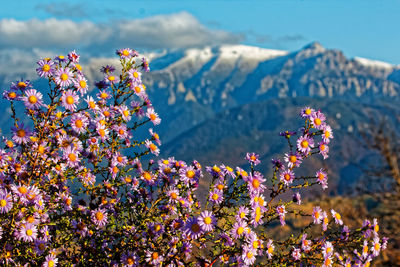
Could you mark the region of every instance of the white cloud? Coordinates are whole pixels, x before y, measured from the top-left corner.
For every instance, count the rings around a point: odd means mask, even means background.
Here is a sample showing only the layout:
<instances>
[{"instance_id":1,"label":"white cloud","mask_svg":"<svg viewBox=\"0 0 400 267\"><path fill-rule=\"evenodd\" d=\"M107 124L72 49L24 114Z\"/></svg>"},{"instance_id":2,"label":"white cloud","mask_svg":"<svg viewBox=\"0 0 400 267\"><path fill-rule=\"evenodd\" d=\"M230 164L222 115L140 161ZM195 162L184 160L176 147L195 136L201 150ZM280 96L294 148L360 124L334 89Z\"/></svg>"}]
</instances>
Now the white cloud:
<instances>
[{"instance_id":1,"label":"white cloud","mask_svg":"<svg viewBox=\"0 0 400 267\"><path fill-rule=\"evenodd\" d=\"M141 19L121 21L103 25L94 23L89 21L77 22L70 20L62 20L54 18L43 20L34 19L27 21L20 21L13 19L4 19L0 20L0 48L14 48L29 49L33 48L50 49L86 49L93 52L99 52L99 50L110 49L114 50L121 47L127 46L135 48L146 49L180 48L196 46L211 45L226 43L236 43L240 41L241 37L237 35L223 31L211 30L200 23L195 17L190 14L185 12L168 15L160 15Z\"/></svg>"}]
</instances>

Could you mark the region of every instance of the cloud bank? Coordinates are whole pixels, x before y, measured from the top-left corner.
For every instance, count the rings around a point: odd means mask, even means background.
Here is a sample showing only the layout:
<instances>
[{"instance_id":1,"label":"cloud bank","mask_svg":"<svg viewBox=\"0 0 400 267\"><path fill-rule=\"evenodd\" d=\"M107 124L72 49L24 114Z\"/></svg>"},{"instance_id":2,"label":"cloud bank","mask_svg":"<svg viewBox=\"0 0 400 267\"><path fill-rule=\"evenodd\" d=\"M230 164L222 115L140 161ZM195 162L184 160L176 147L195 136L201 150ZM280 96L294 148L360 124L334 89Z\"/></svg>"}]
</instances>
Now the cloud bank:
<instances>
[{"instance_id":1,"label":"cloud bank","mask_svg":"<svg viewBox=\"0 0 400 267\"><path fill-rule=\"evenodd\" d=\"M140 19L120 21L107 24L97 24L89 21L75 22L71 20L51 18L46 20L40 20L34 19L27 21L20 21L13 19L4 19L0 20L0 48L10 48L29 49L33 48L46 49L72 49L79 48L99 52L100 50L109 49L115 50L116 48L128 46L143 49L183 48L196 46L213 45L224 43L237 43L242 40L242 36L219 30L212 30L206 27L202 24L193 16L185 11L180 13L165 15L161 15Z\"/></svg>"}]
</instances>

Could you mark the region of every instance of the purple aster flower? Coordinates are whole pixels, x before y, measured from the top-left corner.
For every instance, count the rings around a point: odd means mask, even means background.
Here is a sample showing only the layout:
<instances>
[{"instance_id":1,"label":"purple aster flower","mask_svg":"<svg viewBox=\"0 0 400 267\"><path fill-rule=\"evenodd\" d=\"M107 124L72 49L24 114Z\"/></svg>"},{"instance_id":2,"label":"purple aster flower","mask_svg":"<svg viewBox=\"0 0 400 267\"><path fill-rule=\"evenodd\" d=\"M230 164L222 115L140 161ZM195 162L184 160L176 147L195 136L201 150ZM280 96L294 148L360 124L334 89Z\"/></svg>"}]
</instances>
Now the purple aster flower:
<instances>
[{"instance_id":1,"label":"purple aster flower","mask_svg":"<svg viewBox=\"0 0 400 267\"><path fill-rule=\"evenodd\" d=\"M61 68L55 71L55 83L59 86L64 88L68 86L73 83L73 74L71 70L67 67L63 68Z\"/></svg>"},{"instance_id":2,"label":"purple aster flower","mask_svg":"<svg viewBox=\"0 0 400 267\"><path fill-rule=\"evenodd\" d=\"M103 66L100 71L101 72L105 74L110 74L114 72L115 71L115 67L111 65L105 65L107 66Z\"/></svg>"},{"instance_id":3,"label":"purple aster flower","mask_svg":"<svg viewBox=\"0 0 400 267\"><path fill-rule=\"evenodd\" d=\"M216 221L215 217L212 213L211 211L204 210L200 215L198 219L198 222L203 231L208 232L213 230L216 223Z\"/></svg>"},{"instance_id":4,"label":"purple aster flower","mask_svg":"<svg viewBox=\"0 0 400 267\"><path fill-rule=\"evenodd\" d=\"M280 181L284 183L287 186L289 186L293 181L295 177L294 173L293 171L289 169L290 170L284 170L280 175Z\"/></svg>"},{"instance_id":5,"label":"purple aster flower","mask_svg":"<svg viewBox=\"0 0 400 267\"><path fill-rule=\"evenodd\" d=\"M329 125L325 125L322 130L323 132L322 137L323 141L327 144L329 144L331 138L332 140L333 136L333 135L331 127Z\"/></svg>"},{"instance_id":6,"label":"purple aster flower","mask_svg":"<svg viewBox=\"0 0 400 267\"><path fill-rule=\"evenodd\" d=\"M74 131L78 134L85 133L89 124L89 121L87 117L82 114L78 113L79 114L74 114L71 119L71 126Z\"/></svg>"},{"instance_id":7,"label":"purple aster flower","mask_svg":"<svg viewBox=\"0 0 400 267\"><path fill-rule=\"evenodd\" d=\"M28 223L24 223L26 224L21 224L21 226L18 232L16 232L16 235L19 240L22 240L26 242L34 242L37 237L37 229L35 225Z\"/></svg>"},{"instance_id":8,"label":"purple aster flower","mask_svg":"<svg viewBox=\"0 0 400 267\"><path fill-rule=\"evenodd\" d=\"M318 206L317 206L313 208L313 212L312 215L314 224L319 224L321 223L323 218L322 215L322 209Z\"/></svg>"},{"instance_id":9,"label":"purple aster flower","mask_svg":"<svg viewBox=\"0 0 400 267\"><path fill-rule=\"evenodd\" d=\"M246 156L246 158L244 158L250 162L250 163L255 165L255 166L259 164L260 163L259 156L258 154L253 153L249 154L251 153L247 153Z\"/></svg>"},{"instance_id":10,"label":"purple aster flower","mask_svg":"<svg viewBox=\"0 0 400 267\"><path fill-rule=\"evenodd\" d=\"M0 213L6 213L10 211L13 205L11 194L6 191L7 190L2 191L4 190L0 191Z\"/></svg>"},{"instance_id":11,"label":"purple aster flower","mask_svg":"<svg viewBox=\"0 0 400 267\"><path fill-rule=\"evenodd\" d=\"M145 72L149 72L150 70L149 64L146 58L143 57L142 60L142 68Z\"/></svg>"},{"instance_id":12,"label":"purple aster flower","mask_svg":"<svg viewBox=\"0 0 400 267\"><path fill-rule=\"evenodd\" d=\"M150 135L151 135L153 140L159 145L161 145L161 143L159 135L155 132L154 132L152 128L150 128L149 131Z\"/></svg>"},{"instance_id":13,"label":"purple aster flower","mask_svg":"<svg viewBox=\"0 0 400 267\"><path fill-rule=\"evenodd\" d=\"M30 89L25 92L25 96L21 98L24 102L25 106L29 109L37 109L41 107L43 105L42 100L42 94L36 90L34 89Z\"/></svg>"},{"instance_id":14,"label":"purple aster flower","mask_svg":"<svg viewBox=\"0 0 400 267\"><path fill-rule=\"evenodd\" d=\"M301 247L303 251L308 252L311 248L312 243L311 240L307 239L307 234L303 234L301 241Z\"/></svg>"},{"instance_id":15,"label":"purple aster flower","mask_svg":"<svg viewBox=\"0 0 400 267\"><path fill-rule=\"evenodd\" d=\"M76 106L79 102L79 96L74 92L75 91L69 90L65 92L64 92L61 99L62 99L62 106L68 110L73 111L75 111L76 107Z\"/></svg>"},{"instance_id":16,"label":"purple aster flower","mask_svg":"<svg viewBox=\"0 0 400 267\"><path fill-rule=\"evenodd\" d=\"M301 252L299 248L294 248L293 246L292 256L295 261L299 261L301 257Z\"/></svg>"},{"instance_id":17,"label":"purple aster flower","mask_svg":"<svg viewBox=\"0 0 400 267\"><path fill-rule=\"evenodd\" d=\"M341 218L341 215L337 212L335 210L331 209L331 212L332 216L335 220L336 224L343 225L343 222Z\"/></svg>"},{"instance_id":18,"label":"purple aster flower","mask_svg":"<svg viewBox=\"0 0 400 267\"><path fill-rule=\"evenodd\" d=\"M297 141L297 146L298 150L304 154L304 155L308 155L310 152L312 147L314 147L314 140L306 135L305 136L301 136Z\"/></svg>"},{"instance_id":19,"label":"purple aster flower","mask_svg":"<svg viewBox=\"0 0 400 267\"><path fill-rule=\"evenodd\" d=\"M263 184L266 180L261 173L257 172L254 172L254 174L250 174L250 175L248 178L247 183L250 196L251 195L262 193L265 189L266 188L264 184Z\"/></svg>"},{"instance_id":20,"label":"purple aster flower","mask_svg":"<svg viewBox=\"0 0 400 267\"><path fill-rule=\"evenodd\" d=\"M324 114L319 111L316 111L311 115L310 119L314 127L319 130L323 130L325 126L325 119L326 119Z\"/></svg>"},{"instance_id":21,"label":"purple aster flower","mask_svg":"<svg viewBox=\"0 0 400 267\"><path fill-rule=\"evenodd\" d=\"M121 105L117 107L118 112L121 114L123 120L125 121L129 121L131 120L131 116L129 108L125 105Z\"/></svg>"},{"instance_id":22,"label":"purple aster flower","mask_svg":"<svg viewBox=\"0 0 400 267\"><path fill-rule=\"evenodd\" d=\"M105 100L104 101L111 98L113 96L106 90L101 90L97 95L96 93L97 98L101 100Z\"/></svg>"},{"instance_id":23,"label":"purple aster flower","mask_svg":"<svg viewBox=\"0 0 400 267\"><path fill-rule=\"evenodd\" d=\"M193 166L189 166L185 168L181 168L179 171L179 174L182 181L186 183L192 183L192 184L197 182L199 178L199 173L195 169Z\"/></svg>"},{"instance_id":24,"label":"purple aster flower","mask_svg":"<svg viewBox=\"0 0 400 267\"><path fill-rule=\"evenodd\" d=\"M131 80L131 84L134 86L136 86L142 84L141 76L142 74L140 72L133 68L128 71L128 74Z\"/></svg>"},{"instance_id":25,"label":"purple aster flower","mask_svg":"<svg viewBox=\"0 0 400 267\"><path fill-rule=\"evenodd\" d=\"M79 92L82 95L86 94L88 89L88 86L86 78L82 75L77 75L76 79L73 80L74 85L75 87Z\"/></svg>"},{"instance_id":26,"label":"purple aster flower","mask_svg":"<svg viewBox=\"0 0 400 267\"><path fill-rule=\"evenodd\" d=\"M284 159L286 163L287 162L289 168L298 167L299 167L302 162L302 156L297 152L290 152L289 154L285 154L285 155Z\"/></svg>"},{"instance_id":27,"label":"purple aster flower","mask_svg":"<svg viewBox=\"0 0 400 267\"><path fill-rule=\"evenodd\" d=\"M263 215L263 211L261 207L259 206L257 206L252 208L252 214L251 212L252 218L251 222L255 228L256 227L261 224L263 223L262 219Z\"/></svg>"},{"instance_id":28,"label":"purple aster flower","mask_svg":"<svg viewBox=\"0 0 400 267\"><path fill-rule=\"evenodd\" d=\"M112 74L107 75L104 79L104 81L107 83L115 84L119 82L119 78L116 76Z\"/></svg>"},{"instance_id":29,"label":"purple aster flower","mask_svg":"<svg viewBox=\"0 0 400 267\"><path fill-rule=\"evenodd\" d=\"M302 118L306 118L306 119L310 118L313 113L315 112L315 110L309 107L306 107L302 109L300 113L300 115Z\"/></svg>"},{"instance_id":30,"label":"purple aster flower","mask_svg":"<svg viewBox=\"0 0 400 267\"><path fill-rule=\"evenodd\" d=\"M55 255L51 254L50 253L47 257L46 255L45 261L42 266L43 267L53 267L57 266L58 262L58 260Z\"/></svg>"},{"instance_id":31,"label":"purple aster flower","mask_svg":"<svg viewBox=\"0 0 400 267\"><path fill-rule=\"evenodd\" d=\"M36 254L41 255L44 253L47 247L47 242L45 240L41 239L36 239L35 242L35 247L34 249Z\"/></svg>"},{"instance_id":32,"label":"purple aster flower","mask_svg":"<svg viewBox=\"0 0 400 267\"><path fill-rule=\"evenodd\" d=\"M68 59L73 63L79 63L80 55L76 53L75 49L74 51L71 51L68 55Z\"/></svg>"},{"instance_id":33,"label":"purple aster flower","mask_svg":"<svg viewBox=\"0 0 400 267\"><path fill-rule=\"evenodd\" d=\"M67 166L72 167L78 167L80 162L79 153L74 146L69 146L65 149L64 150L64 154L63 158L66 160Z\"/></svg>"},{"instance_id":34,"label":"purple aster flower","mask_svg":"<svg viewBox=\"0 0 400 267\"><path fill-rule=\"evenodd\" d=\"M128 251L129 252L124 252L121 257L121 262L122 266L132 267L135 266L139 266L139 258L134 252Z\"/></svg>"},{"instance_id":35,"label":"purple aster flower","mask_svg":"<svg viewBox=\"0 0 400 267\"><path fill-rule=\"evenodd\" d=\"M329 219L327 214L324 210L322 213L322 225L323 231L326 231L327 229L327 227L329 223Z\"/></svg>"},{"instance_id":36,"label":"purple aster flower","mask_svg":"<svg viewBox=\"0 0 400 267\"><path fill-rule=\"evenodd\" d=\"M48 59L43 59L37 62L37 63L39 66L36 70L38 75L41 77L50 78L48 77L52 76L55 70L54 67L54 63L51 59L47 58Z\"/></svg>"},{"instance_id":37,"label":"purple aster flower","mask_svg":"<svg viewBox=\"0 0 400 267\"><path fill-rule=\"evenodd\" d=\"M14 126L11 129L13 133L13 135L12 139L18 144L24 144L28 143L30 135L32 134L30 132L26 127L25 128L23 123L21 123Z\"/></svg>"},{"instance_id":38,"label":"purple aster flower","mask_svg":"<svg viewBox=\"0 0 400 267\"><path fill-rule=\"evenodd\" d=\"M329 151L329 146L324 142L320 142L319 147L319 152L323 157L325 159L329 157L328 155Z\"/></svg>"},{"instance_id":39,"label":"purple aster flower","mask_svg":"<svg viewBox=\"0 0 400 267\"><path fill-rule=\"evenodd\" d=\"M280 221L280 222L283 227L286 223L285 222L285 215L287 212L284 205L280 205L276 207L276 210L278 214Z\"/></svg>"},{"instance_id":40,"label":"purple aster flower","mask_svg":"<svg viewBox=\"0 0 400 267\"><path fill-rule=\"evenodd\" d=\"M190 217L186 222L184 228L186 230L184 230L187 236L192 239L198 239L204 232L199 223L197 218L195 217Z\"/></svg>"},{"instance_id":41,"label":"purple aster flower","mask_svg":"<svg viewBox=\"0 0 400 267\"><path fill-rule=\"evenodd\" d=\"M283 163L278 159L272 159L271 162L272 163L274 168L280 170L278 169L283 169L284 167Z\"/></svg>"},{"instance_id":42,"label":"purple aster flower","mask_svg":"<svg viewBox=\"0 0 400 267\"><path fill-rule=\"evenodd\" d=\"M328 241L326 241L322 247L321 250L322 248L322 254L323 254L325 258L330 256L333 255L334 251L334 249L332 243Z\"/></svg>"},{"instance_id":43,"label":"purple aster flower","mask_svg":"<svg viewBox=\"0 0 400 267\"><path fill-rule=\"evenodd\" d=\"M22 92L29 89L32 89L33 85L31 84L30 80L23 80L21 79L20 81L12 82L10 88L10 89L14 91L18 91L18 90Z\"/></svg>"},{"instance_id":44,"label":"purple aster flower","mask_svg":"<svg viewBox=\"0 0 400 267\"><path fill-rule=\"evenodd\" d=\"M321 168L320 170L316 172L317 181L320 185L321 183L322 188L324 189L328 188L327 179L328 179L327 177L327 173Z\"/></svg>"},{"instance_id":45,"label":"purple aster flower","mask_svg":"<svg viewBox=\"0 0 400 267\"><path fill-rule=\"evenodd\" d=\"M149 140L147 140L149 139L145 140L145 146L149 149L151 153L157 156L159 155L160 151L160 149L153 143ZM193 179L192 182L194 181Z\"/></svg>"},{"instance_id":46,"label":"purple aster flower","mask_svg":"<svg viewBox=\"0 0 400 267\"><path fill-rule=\"evenodd\" d=\"M98 208L98 209L91 211L91 219L93 223L99 227L105 226L106 225L108 220L108 216L105 209L102 209Z\"/></svg>"},{"instance_id":47,"label":"purple aster flower","mask_svg":"<svg viewBox=\"0 0 400 267\"><path fill-rule=\"evenodd\" d=\"M8 100L11 101L16 100L20 100L21 96L16 90L4 90L3 93L3 98Z\"/></svg>"},{"instance_id":48,"label":"purple aster flower","mask_svg":"<svg viewBox=\"0 0 400 267\"><path fill-rule=\"evenodd\" d=\"M156 125L160 124L161 120L158 116L157 112L156 114L153 108L148 108L146 114L147 117L152 121L154 125Z\"/></svg>"},{"instance_id":49,"label":"purple aster flower","mask_svg":"<svg viewBox=\"0 0 400 267\"><path fill-rule=\"evenodd\" d=\"M294 131L283 131L285 132L280 132L279 134L280 136L284 136L285 138L289 138L297 133Z\"/></svg>"},{"instance_id":50,"label":"purple aster flower","mask_svg":"<svg viewBox=\"0 0 400 267\"><path fill-rule=\"evenodd\" d=\"M122 59L128 59L132 58L133 54L133 53L132 49L128 48L122 48L124 49L120 49L116 51L116 54Z\"/></svg>"},{"instance_id":51,"label":"purple aster flower","mask_svg":"<svg viewBox=\"0 0 400 267\"><path fill-rule=\"evenodd\" d=\"M248 208L244 206L240 206L238 210L238 212L235 217L238 220L236 221L245 220L247 215L248 215L249 211L249 209Z\"/></svg>"},{"instance_id":52,"label":"purple aster flower","mask_svg":"<svg viewBox=\"0 0 400 267\"><path fill-rule=\"evenodd\" d=\"M243 250L242 257L243 262L244 260L244 264L248 266L253 265L256 259L257 252L252 247L246 246L245 246Z\"/></svg>"},{"instance_id":53,"label":"purple aster flower","mask_svg":"<svg viewBox=\"0 0 400 267\"><path fill-rule=\"evenodd\" d=\"M231 232L231 236L235 239L237 239L244 235L247 228L247 223L243 220L238 220L240 221L236 221L233 226Z\"/></svg>"},{"instance_id":54,"label":"purple aster flower","mask_svg":"<svg viewBox=\"0 0 400 267\"><path fill-rule=\"evenodd\" d=\"M209 200L214 204L218 204L222 203L223 199L223 196L221 191L217 189L212 190L214 191L210 191L209 196Z\"/></svg>"},{"instance_id":55,"label":"purple aster flower","mask_svg":"<svg viewBox=\"0 0 400 267\"><path fill-rule=\"evenodd\" d=\"M275 247L273 244L273 240L269 239L266 245L266 253L268 257L268 259L271 259L273 255Z\"/></svg>"}]
</instances>

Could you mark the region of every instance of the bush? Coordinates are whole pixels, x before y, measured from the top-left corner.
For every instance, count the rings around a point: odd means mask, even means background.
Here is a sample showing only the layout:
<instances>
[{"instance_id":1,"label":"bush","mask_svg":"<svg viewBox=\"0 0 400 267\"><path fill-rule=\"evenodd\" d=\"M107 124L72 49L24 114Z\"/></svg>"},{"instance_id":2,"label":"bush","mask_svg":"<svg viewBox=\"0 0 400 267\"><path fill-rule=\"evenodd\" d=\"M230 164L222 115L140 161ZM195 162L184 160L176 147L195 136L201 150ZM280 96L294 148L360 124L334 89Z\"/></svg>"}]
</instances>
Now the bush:
<instances>
[{"instance_id":1,"label":"bush","mask_svg":"<svg viewBox=\"0 0 400 267\"><path fill-rule=\"evenodd\" d=\"M149 128L149 139L139 140L135 134L136 130L149 124L158 125L160 120L148 97L141 78L149 69L148 62L135 51L127 48L117 51L122 67L117 73L114 66L104 66L101 70L105 78L95 84L97 94L89 93L87 81L79 64L79 56L74 50L66 57L46 58L39 61L37 71L39 76L48 80L48 88L39 93L28 80L15 81L2 95L10 101L13 121L12 138L4 138L4 148L0 152L1 171L0 188L1 262L5 265L53 266L57 265L124 266L146 265L169 266L226 264L231 265L291 265L301 263L308 265L356 264L365 266L386 247L386 239L379 239L379 226L376 220L366 221L359 229L351 230L343 224L340 214L332 210L327 212L315 206L311 215L301 209L301 197L298 189L318 185L328 187L326 170L321 169L308 176L296 176L295 171L311 156L328 157L329 145L333 134L322 113L307 107L300 112L306 123L299 133L288 131L280 133L288 142L289 150L282 160L273 160L273 176L267 179L255 168L260 162L257 154L248 152L249 170L222 165L206 167L206 172L212 177L205 203L201 205L196 195L204 170L196 160L190 164L170 158L144 164L143 156L151 153L158 156L161 143L158 134ZM271 228L278 222L284 227L287 212L309 221L309 225L283 240L272 240ZM24 124L17 116L16 106L22 102L29 122ZM294 192L293 199L283 197L286 192Z\"/></svg>"}]
</instances>

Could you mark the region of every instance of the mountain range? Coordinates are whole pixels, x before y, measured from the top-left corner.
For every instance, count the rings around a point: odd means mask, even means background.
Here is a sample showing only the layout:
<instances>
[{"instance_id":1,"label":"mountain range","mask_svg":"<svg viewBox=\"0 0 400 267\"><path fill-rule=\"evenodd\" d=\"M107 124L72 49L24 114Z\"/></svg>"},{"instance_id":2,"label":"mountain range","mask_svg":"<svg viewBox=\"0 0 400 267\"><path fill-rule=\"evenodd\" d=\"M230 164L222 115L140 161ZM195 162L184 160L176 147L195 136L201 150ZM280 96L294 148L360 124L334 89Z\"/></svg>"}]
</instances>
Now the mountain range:
<instances>
[{"instance_id":1,"label":"mountain range","mask_svg":"<svg viewBox=\"0 0 400 267\"><path fill-rule=\"evenodd\" d=\"M150 97L163 122L156 129L163 141L162 156L174 155L181 160L191 160L195 158L206 164L224 163L241 166L245 164L244 157L246 152L258 152L264 161L263 170L268 172L270 158L286 151L284 140L279 139L278 132L284 130L295 130L300 127L298 114L302 106L309 105L324 112L333 126L336 139L331 148L332 154L328 162L332 167L333 192L342 193L343 185L360 179L363 167L376 160L377 155L360 145L360 136L370 122L372 117L376 118L388 114L389 118L397 128L400 109L396 103L400 96L400 67L386 63L362 58L347 58L340 50L324 48L321 44L314 42L297 51L292 52L240 45L224 45L149 53L151 72L142 75ZM102 65L109 64L117 65L118 59L96 58L84 62L84 71L90 82L102 78L98 71ZM5 88L14 74L0 71L0 85ZM25 77L33 79L31 71L21 69L14 73L15 78ZM0 122L2 129L7 129L6 115ZM310 165L321 166L322 161L306 163ZM7 109L1 101L0 109Z\"/></svg>"}]
</instances>

